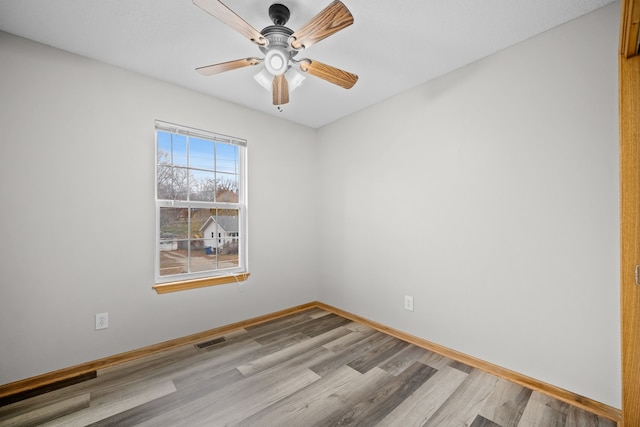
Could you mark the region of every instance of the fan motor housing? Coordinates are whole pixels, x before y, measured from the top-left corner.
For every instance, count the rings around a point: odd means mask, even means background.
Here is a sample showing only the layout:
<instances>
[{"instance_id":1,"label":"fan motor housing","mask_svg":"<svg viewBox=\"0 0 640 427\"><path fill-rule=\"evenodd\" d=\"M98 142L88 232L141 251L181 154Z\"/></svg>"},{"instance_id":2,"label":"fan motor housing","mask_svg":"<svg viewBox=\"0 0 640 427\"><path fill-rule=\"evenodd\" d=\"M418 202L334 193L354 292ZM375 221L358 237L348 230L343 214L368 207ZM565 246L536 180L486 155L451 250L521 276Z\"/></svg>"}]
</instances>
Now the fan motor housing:
<instances>
[{"instance_id":1,"label":"fan motor housing","mask_svg":"<svg viewBox=\"0 0 640 427\"><path fill-rule=\"evenodd\" d=\"M289 21L290 11L284 4L276 3L269 6L269 16L275 25L265 27L260 33L269 41L268 46L259 46L260 50L266 54L272 49L275 48L285 52L290 59L298 53L290 47L289 40L290 36L295 32L284 25Z\"/></svg>"},{"instance_id":2,"label":"fan motor housing","mask_svg":"<svg viewBox=\"0 0 640 427\"><path fill-rule=\"evenodd\" d=\"M289 47L288 41L289 37L294 33L290 28L280 25L273 25L265 28L261 31L262 35L269 40L269 46L275 45L279 47ZM260 47L265 53L268 48L261 46Z\"/></svg>"}]
</instances>

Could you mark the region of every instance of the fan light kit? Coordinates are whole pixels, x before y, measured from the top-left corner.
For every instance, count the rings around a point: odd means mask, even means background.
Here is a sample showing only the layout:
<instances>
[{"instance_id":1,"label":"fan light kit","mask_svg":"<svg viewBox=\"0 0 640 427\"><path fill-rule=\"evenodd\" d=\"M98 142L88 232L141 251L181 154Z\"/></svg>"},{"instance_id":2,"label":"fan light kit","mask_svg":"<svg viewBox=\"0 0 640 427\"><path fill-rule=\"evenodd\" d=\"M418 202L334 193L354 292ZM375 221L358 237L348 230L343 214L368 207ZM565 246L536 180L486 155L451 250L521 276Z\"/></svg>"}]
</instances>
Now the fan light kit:
<instances>
[{"instance_id":1,"label":"fan light kit","mask_svg":"<svg viewBox=\"0 0 640 427\"><path fill-rule=\"evenodd\" d=\"M261 70L255 77L256 81L266 89L272 91L274 105L279 106L289 102L289 93L301 84L307 73L349 90L357 81L358 75L307 58L298 60L293 59L301 51L352 24L354 20L352 15L343 3L338 0L334 1L296 32L285 26L290 16L290 11L285 5L277 3L270 6L269 15L274 25L269 26L259 32L236 14L219 0L193 0L194 4L221 21L230 26L256 44L263 53L264 59L252 57L202 67L195 69L201 74L208 76L249 66L264 65Z\"/></svg>"},{"instance_id":2,"label":"fan light kit","mask_svg":"<svg viewBox=\"0 0 640 427\"><path fill-rule=\"evenodd\" d=\"M279 75L284 73L287 67L288 63L288 58L284 51L275 48L268 51L264 59L265 67L270 74L275 75Z\"/></svg>"}]
</instances>

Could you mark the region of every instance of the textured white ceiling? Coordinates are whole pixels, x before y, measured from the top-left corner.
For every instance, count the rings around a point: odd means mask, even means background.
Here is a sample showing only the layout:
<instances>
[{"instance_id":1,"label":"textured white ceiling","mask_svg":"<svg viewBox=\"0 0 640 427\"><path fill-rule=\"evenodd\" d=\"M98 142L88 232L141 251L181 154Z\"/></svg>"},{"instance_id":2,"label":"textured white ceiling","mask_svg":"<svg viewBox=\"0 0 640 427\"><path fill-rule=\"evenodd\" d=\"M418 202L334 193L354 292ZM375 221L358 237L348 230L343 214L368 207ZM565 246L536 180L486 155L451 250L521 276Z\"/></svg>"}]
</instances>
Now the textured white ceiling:
<instances>
[{"instance_id":1,"label":"textured white ceiling","mask_svg":"<svg viewBox=\"0 0 640 427\"><path fill-rule=\"evenodd\" d=\"M258 67L250 67L210 77L201 76L194 71L196 67L253 56L263 57L255 45L187 0L0 0L0 30L147 75L315 128L319 127L498 51L610 3L615 0L385 0L342 0L354 16L354 24L311 47L300 55L358 74L360 79L352 89L346 90L310 76L291 95L291 100L280 113L271 103L271 95L253 80ZM278 1L290 7L291 17L286 26L296 30L329 4L330 0L317 1L291 0L227 0L223 2L259 31L270 24L267 7Z\"/></svg>"}]
</instances>

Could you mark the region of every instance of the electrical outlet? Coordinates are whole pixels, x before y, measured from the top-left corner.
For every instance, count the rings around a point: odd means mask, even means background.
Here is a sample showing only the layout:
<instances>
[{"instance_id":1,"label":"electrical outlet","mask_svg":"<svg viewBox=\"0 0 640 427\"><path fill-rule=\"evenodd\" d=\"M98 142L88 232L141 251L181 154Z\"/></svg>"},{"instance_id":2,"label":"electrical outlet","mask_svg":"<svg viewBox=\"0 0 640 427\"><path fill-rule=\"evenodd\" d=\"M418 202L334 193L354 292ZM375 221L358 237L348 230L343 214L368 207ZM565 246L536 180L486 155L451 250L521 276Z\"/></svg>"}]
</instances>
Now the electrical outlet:
<instances>
[{"instance_id":1,"label":"electrical outlet","mask_svg":"<svg viewBox=\"0 0 640 427\"><path fill-rule=\"evenodd\" d=\"M104 313L96 314L95 317L95 329L97 330L104 329L108 328L108 313Z\"/></svg>"},{"instance_id":2,"label":"electrical outlet","mask_svg":"<svg viewBox=\"0 0 640 427\"><path fill-rule=\"evenodd\" d=\"M414 311L413 297L405 295L404 304L404 306L405 310L412 311Z\"/></svg>"}]
</instances>

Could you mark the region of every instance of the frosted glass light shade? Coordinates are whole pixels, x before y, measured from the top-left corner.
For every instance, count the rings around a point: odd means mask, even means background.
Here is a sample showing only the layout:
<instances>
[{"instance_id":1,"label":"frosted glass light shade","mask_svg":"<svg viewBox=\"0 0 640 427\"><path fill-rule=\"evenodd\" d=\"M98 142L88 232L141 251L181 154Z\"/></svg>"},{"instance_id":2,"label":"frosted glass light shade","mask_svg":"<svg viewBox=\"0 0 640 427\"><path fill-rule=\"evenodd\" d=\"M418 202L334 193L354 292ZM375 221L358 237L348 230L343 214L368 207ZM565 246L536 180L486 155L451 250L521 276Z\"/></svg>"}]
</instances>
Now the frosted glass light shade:
<instances>
[{"instance_id":1,"label":"frosted glass light shade","mask_svg":"<svg viewBox=\"0 0 640 427\"><path fill-rule=\"evenodd\" d=\"M305 79L304 75L293 68L291 68L284 74L287 80L289 92L291 92L301 85ZM260 72L255 75L254 78L265 90L270 91L272 90L272 84L274 76L264 67Z\"/></svg>"}]
</instances>

